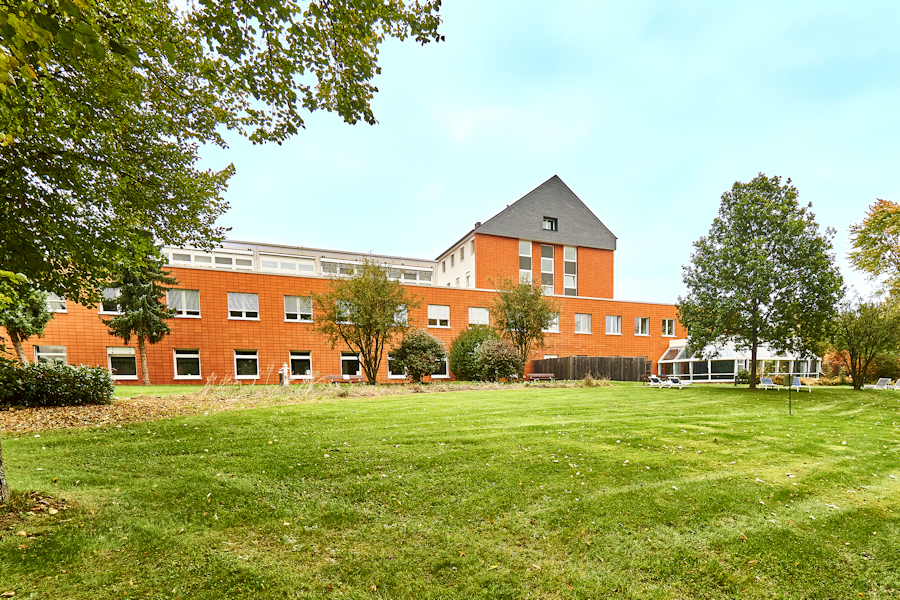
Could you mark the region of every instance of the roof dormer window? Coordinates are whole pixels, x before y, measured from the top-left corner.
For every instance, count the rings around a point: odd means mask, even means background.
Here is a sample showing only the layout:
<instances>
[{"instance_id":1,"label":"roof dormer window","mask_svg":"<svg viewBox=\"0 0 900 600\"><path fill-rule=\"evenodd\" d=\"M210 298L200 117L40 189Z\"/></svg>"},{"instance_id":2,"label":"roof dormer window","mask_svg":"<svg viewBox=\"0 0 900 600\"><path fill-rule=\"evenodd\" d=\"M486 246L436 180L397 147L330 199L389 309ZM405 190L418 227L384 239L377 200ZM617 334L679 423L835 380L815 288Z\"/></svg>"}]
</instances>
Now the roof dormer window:
<instances>
[{"instance_id":1,"label":"roof dormer window","mask_svg":"<svg viewBox=\"0 0 900 600\"><path fill-rule=\"evenodd\" d=\"M543 217L542 229L546 231L558 231L558 222L556 218L548 217Z\"/></svg>"}]
</instances>

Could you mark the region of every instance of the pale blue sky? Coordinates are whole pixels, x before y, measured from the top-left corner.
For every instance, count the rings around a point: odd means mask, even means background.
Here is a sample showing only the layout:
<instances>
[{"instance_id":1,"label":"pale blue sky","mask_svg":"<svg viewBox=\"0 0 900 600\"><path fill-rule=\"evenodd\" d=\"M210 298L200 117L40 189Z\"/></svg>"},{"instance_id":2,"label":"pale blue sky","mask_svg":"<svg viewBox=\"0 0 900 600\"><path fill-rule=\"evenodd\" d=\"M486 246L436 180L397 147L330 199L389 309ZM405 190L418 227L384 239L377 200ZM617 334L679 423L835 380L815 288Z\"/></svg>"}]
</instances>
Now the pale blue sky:
<instances>
[{"instance_id":1,"label":"pale blue sky","mask_svg":"<svg viewBox=\"0 0 900 600\"><path fill-rule=\"evenodd\" d=\"M226 196L232 207L219 223L233 228L229 238L433 259L478 222L488 218L557 173L617 236L615 298L674 303L683 292L680 267L689 261L693 241L708 231L722 195L736 180L749 181L759 172L793 178L802 202L812 202L820 226L837 228L835 247L844 280L865 290L864 280L847 266L848 226L861 220L875 198L900 199L898 131L900 103L900 2L721 3L707 2L514 2L448 1L442 7L446 43L424 46L392 42L383 47L374 110L380 124L348 126L333 114L318 113L308 118L307 129L283 145L254 146L234 137L229 150L205 149L205 165L219 168L232 161L237 170Z\"/></svg>"}]
</instances>

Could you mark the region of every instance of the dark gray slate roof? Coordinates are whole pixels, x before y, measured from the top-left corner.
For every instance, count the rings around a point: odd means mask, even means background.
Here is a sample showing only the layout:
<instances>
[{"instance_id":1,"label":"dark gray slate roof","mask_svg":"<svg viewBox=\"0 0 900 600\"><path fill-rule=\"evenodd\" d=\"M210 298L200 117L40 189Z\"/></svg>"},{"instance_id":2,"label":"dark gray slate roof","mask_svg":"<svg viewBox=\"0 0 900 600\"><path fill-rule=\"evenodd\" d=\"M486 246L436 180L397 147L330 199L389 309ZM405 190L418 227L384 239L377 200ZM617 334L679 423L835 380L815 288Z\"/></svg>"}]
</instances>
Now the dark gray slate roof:
<instances>
[{"instance_id":1,"label":"dark gray slate roof","mask_svg":"<svg viewBox=\"0 0 900 600\"><path fill-rule=\"evenodd\" d=\"M616 237L572 191L558 176L555 175L542 184L475 229L476 233L524 239L543 242L611 250L616 250ZM557 218L558 231L543 230L543 217Z\"/></svg>"}]
</instances>

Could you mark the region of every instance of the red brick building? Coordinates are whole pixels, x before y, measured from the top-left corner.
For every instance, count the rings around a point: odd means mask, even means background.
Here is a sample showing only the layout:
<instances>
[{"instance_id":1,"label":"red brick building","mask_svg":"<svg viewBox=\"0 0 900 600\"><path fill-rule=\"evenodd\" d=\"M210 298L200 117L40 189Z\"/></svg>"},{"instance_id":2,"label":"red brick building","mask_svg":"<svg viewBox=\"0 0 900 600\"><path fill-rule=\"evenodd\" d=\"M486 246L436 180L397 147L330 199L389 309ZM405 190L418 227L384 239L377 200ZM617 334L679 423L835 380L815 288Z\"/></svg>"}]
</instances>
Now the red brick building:
<instances>
[{"instance_id":1,"label":"red brick building","mask_svg":"<svg viewBox=\"0 0 900 600\"><path fill-rule=\"evenodd\" d=\"M179 313L170 323L173 333L147 350L150 377L153 384L192 383L237 379L245 382L276 383L282 363L290 363L294 380L357 372L357 360L347 348L333 347L315 329L315 314L309 295L327 291L331 278L348 276L363 259L378 261L422 303L408 313L409 325L425 328L448 345L471 323L485 323L494 299L493 283L500 278L539 281L561 308L557 324L531 359L552 356L645 356L654 361L665 353L671 340L682 334L674 305L614 300L613 295L613 260L616 238L574 193L555 176L483 224L479 224L435 260L417 259L232 241L210 252L192 249L163 248L173 275L179 280L167 301ZM97 306L82 306L53 297L50 306L56 313L42 337L29 340L25 351L36 360L63 360L70 364L98 364L110 366L119 382L136 381L137 348L109 335L100 320L116 311L114 290L105 291L106 301ZM386 356L378 380L402 380L402 375L390 373ZM434 379L452 377L446 369Z\"/></svg>"}]
</instances>

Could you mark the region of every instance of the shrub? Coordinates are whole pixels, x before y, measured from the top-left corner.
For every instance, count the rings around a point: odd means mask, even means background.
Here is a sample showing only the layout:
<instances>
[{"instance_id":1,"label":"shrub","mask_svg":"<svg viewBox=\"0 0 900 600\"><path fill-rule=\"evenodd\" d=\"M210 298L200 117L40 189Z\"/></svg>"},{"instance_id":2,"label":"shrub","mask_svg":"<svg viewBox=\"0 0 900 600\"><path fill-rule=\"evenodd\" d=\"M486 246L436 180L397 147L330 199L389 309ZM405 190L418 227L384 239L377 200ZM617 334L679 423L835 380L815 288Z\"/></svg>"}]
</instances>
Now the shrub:
<instances>
[{"instance_id":1,"label":"shrub","mask_svg":"<svg viewBox=\"0 0 900 600\"><path fill-rule=\"evenodd\" d=\"M750 373L747 369L743 369L738 371L735 377L735 384L749 384Z\"/></svg>"},{"instance_id":2,"label":"shrub","mask_svg":"<svg viewBox=\"0 0 900 600\"><path fill-rule=\"evenodd\" d=\"M7 366L0 367L0 404L8 406L34 407L51 406L74 406L92 404L111 404L114 391L112 378L107 368L82 366L74 367L54 362L46 362L11 368Z\"/></svg>"},{"instance_id":3,"label":"shrub","mask_svg":"<svg viewBox=\"0 0 900 600\"><path fill-rule=\"evenodd\" d=\"M412 381L420 383L423 377L435 373L440 366L440 361L447 357L443 343L434 336L427 332L419 329L411 329L396 348L389 354L394 368L405 368L408 376Z\"/></svg>"},{"instance_id":4,"label":"shrub","mask_svg":"<svg viewBox=\"0 0 900 600\"><path fill-rule=\"evenodd\" d=\"M450 368L453 375L457 380L475 380L481 378L475 359L475 350L482 342L499 339L498 335L487 326L479 325L473 325L462 332L451 344L449 356Z\"/></svg>"},{"instance_id":5,"label":"shrub","mask_svg":"<svg viewBox=\"0 0 900 600\"><path fill-rule=\"evenodd\" d=\"M611 385L609 379L605 378L594 378L591 373L587 373L579 384L580 387L610 387Z\"/></svg>"},{"instance_id":6,"label":"shrub","mask_svg":"<svg viewBox=\"0 0 900 600\"><path fill-rule=\"evenodd\" d=\"M518 373L521 365L521 357L515 347L508 341L497 339L483 341L474 351L476 368L482 379L490 381L498 381L502 379L510 379Z\"/></svg>"}]
</instances>

